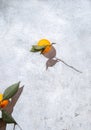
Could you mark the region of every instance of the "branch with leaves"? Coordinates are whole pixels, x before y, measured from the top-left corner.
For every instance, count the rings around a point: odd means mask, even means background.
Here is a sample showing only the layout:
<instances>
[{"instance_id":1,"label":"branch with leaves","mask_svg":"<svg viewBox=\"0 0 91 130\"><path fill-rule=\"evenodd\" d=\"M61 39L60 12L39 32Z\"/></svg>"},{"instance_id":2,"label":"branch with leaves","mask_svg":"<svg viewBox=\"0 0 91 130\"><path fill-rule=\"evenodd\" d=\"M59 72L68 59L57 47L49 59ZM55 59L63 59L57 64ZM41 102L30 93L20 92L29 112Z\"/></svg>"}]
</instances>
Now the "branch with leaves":
<instances>
[{"instance_id":1,"label":"branch with leaves","mask_svg":"<svg viewBox=\"0 0 91 130\"><path fill-rule=\"evenodd\" d=\"M2 113L2 117L0 119L0 130L6 130L7 124L14 124L14 130L15 130L15 126L17 125L21 130L21 127L19 125L12 116L12 114L14 107L18 100L23 90L23 87L25 86L19 87L20 86L20 82L19 82L17 83L16 83L5 89L4 93L2 94L0 94L0 110Z\"/></svg>"},{"instance_id":2,"label":"branch with leaves","mask_svg":"<svg viewBox=\"0 0 91 130\"><path fill-rule=\"evenodd\" d=\"M68 64L64 61L62 59L56 58L56 50L53 45L54 44L56 43L49 43L51 42L46 39L41 39L38 43L37 45L33 45L30 51L33 52L40 52L40 54L41 54L47 58L48 59L46 63L46 69L47 71L48 67L53 67L56 63L60 61L61 62L64 64L77 72L81 73L83 73L74 67Z\"/></svg>"}]
</instances>

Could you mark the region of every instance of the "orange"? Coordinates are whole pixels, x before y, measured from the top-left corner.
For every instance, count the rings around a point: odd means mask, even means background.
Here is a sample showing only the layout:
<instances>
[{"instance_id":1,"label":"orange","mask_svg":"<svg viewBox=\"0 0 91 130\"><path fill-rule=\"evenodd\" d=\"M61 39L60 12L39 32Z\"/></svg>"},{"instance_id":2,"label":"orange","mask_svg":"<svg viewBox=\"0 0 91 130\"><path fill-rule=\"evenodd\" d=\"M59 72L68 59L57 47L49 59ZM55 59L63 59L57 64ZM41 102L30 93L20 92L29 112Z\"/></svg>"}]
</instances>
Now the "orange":
<instances>
[{"instance_id":1,"label":"orange","mask_svg":"<svg viewBox=\"0 0 91 130\"><path fill-rule=\"evenodd\" d=\"M0 94L0 107L3 108L7 106L9 102L9 100L3 100L3 94Z\"/></svg>"},{"instance_id":2,"label":"orange","mask_svg":"<svg viewBox=\"0 0 91 130\"><path fill-rule=\"evenodd\" d=\"M7 100L3 100L2 102L1 100L0 107L3 108L4 108L8 105L9 101Z\"/></svg>"},{"instance_id":3,"label":"orange","mask_svg":"<svg viewBox=\"0 0 91 130\"><path fill-rule=\"evenodd\" d=\"M37 45L40 46L44 46L51 45L50 41L46 39L42 39L38 41Z\"/></svg>"},{"instance_id":4,"label":"orange","mask_svg":"<svg viewBox=\"0 0 91 130\"><path fill-rule=\"evenodd\" d=\"M48 53L51 49L51 44L49 40L45 39L41 39L41 41L40 39L37 45L40 46L45 46L45 49L42 51L40 52L43 54Z\"/></svg>"},{"instance_id":5,"label":"orange","mask_svg":"<svg viewBox=\"0 0 91 130\"><path fill-rule=\"evenodd\" d=\"M0 94L0 101L4 100L3 99L3 94Z\"/></svg>"},{"instance_id":6,"label":"orange","mask_svg":"<svg viewBox=\"0 0 91 130\"><path fill-rule=\"evenodd\" d=\"M40 53L44 54L47 53L51 50L52 46L50 45L51 46L46 46L46 48Z\"/></svg>"}]
</instances>

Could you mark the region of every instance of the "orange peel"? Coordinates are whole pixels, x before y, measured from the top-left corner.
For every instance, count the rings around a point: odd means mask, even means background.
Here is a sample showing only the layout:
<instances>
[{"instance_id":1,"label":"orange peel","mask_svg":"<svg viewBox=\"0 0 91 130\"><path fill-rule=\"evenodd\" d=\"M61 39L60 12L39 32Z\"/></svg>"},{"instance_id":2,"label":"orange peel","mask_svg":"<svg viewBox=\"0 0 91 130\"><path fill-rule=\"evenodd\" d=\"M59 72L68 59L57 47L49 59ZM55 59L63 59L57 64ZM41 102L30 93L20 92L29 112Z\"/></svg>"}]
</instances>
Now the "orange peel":
<instances>
[{"instance_id":1,"label":"orange peel","mask_svg":"<svg viewBox=\"0 0 91 130\"><path fill-rule=\"evenodd\" d=\"M0 108L4 108L8 105L9 101L10 100L3 100L3 94L0 94Z\"/></svg>"}]
</instances>

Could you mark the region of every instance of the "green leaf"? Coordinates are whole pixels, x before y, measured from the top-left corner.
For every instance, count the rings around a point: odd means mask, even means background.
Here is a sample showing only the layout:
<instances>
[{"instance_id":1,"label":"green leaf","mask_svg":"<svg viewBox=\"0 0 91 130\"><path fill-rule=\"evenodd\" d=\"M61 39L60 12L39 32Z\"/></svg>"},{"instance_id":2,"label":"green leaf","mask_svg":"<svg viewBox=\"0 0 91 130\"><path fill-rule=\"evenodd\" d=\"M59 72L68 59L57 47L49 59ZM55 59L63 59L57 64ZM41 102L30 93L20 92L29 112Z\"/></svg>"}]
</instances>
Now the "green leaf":
<instances>
[{"instance_id":1,"label":"green leaf","mask_svg":"<svg viewBox=\"0 0 91 130\"><path fill-rule=\"evenodd\" d=\"M36 50L33 46L30 51L33 52L38 52L38 50Z\"/></svg>"},{"instance_id":2,"label":"green leaf","mask_svg":"<svg viewBox=\"0 0 91 130\"><path fill-rule=\"evenodd\" d=\"M33 48L36 50L41 50L45 49L46 46L43 46L33 45Z\"/></svg>"},{"instance_id":3,"label":"green leaf","mask_svg":"<svg viewBox=\"0 0 91 130\"><path fill-rule=\"evenodd\" d=\"M13 129L15 130L15 125L16 125L21 129L19 130L23 130L22 129L12 116L7 112L4 110L2 110L2 120L7 124L14 124L14 128Z\"/></svg>"},{"instance_id":4,"label":"green leaf","mask_svg":"<svg viewBox=\"0 0 91 130\"><path fill-rule=\"evenodd\" d=\"M3 96L3 100L11 98L15 95L19 88L19 86L20 82L19 82L17 83L16 83L7 88L4 92Z\"/></svg>"},{"instance_id":5,"label":"green leaf","mask_svg":"<svg viewBox=\"0 0 91 130\"><path fill-rule=\"evenodd\" d=\"M17 124L13 117L4 110L2 110L2 117L3 121L5 121L7 123L11 124L12 123Z\"/></svg>"},{"instance_id":6,"label":"green leaf","mask_svg":"<svg viewBox=\"0 0 91 130\"><path fill-rule=\"evenodd\" d=\"M46 46L43 46L33 45L30 51L32 52L36 52L44 50Z\"/></svg>"}]
</instances>

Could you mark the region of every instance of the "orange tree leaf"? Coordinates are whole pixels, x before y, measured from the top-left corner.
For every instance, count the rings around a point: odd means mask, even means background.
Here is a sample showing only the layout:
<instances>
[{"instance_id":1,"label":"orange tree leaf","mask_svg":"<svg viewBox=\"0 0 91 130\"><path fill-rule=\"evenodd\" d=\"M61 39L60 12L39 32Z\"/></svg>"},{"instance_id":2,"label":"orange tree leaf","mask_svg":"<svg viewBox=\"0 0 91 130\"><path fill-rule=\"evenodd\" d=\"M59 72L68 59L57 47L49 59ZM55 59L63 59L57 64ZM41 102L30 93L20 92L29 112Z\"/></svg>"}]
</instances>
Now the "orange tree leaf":
<instances>
[{"instance_id":1,"label":"orange tree leaf","mask_svg":"<svg viewBox=\"0 0 91 130\"><path fill-rule=\"evenodd\" d=\"M7 88L4 92L3 96L3 100L11 98L15 95L18 90L20 82L16 83Z\"/></svg>"}]
</instances>

